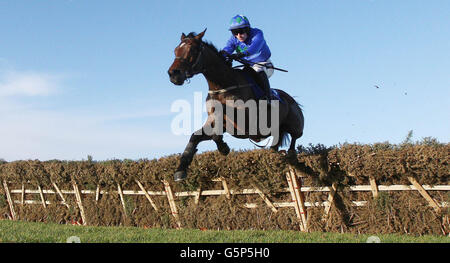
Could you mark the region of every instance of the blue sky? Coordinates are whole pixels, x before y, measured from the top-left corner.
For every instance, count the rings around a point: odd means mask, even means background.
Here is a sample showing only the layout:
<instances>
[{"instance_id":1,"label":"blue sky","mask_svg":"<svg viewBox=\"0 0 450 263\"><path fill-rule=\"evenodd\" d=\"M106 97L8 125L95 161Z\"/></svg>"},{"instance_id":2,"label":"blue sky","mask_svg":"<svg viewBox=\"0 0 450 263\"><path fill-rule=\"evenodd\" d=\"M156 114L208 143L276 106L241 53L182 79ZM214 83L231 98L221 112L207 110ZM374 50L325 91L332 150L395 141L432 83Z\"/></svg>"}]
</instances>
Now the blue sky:
<instances>
[{"instance_id":1,"label":"blue sky","mask_svg":"<svg viewBox=\"0 0 450 263\"><path fill-rule=\"evenodd\" d=\"M171 131L171 123L177 114L169 110L173 102L182 99L193 102L195 92L202 92L206 96L207 86L203 75L195 76L189 84L179 87L171 83L166 72L174 58L173 50L179 43L181 33L208 29L204 39L222 48L229 37L228 22L235 14L246 14L253 26L262 29L272 52L272 59L276 66L287 69L289 73L276 72L271 79L272 87L282 89L294 96L303 107L305 118L304 136L298 140L298 144L321 143L329 146L346 142L373 143L387 141L399 144L412 129L415 141L430 136L449 143L450 120L450 1L399 0L395 1L374 0L246 1L62 1L0 1L0 157L8 161L23 159L56 159L79 160L91 155L97 160L117 158L155 158L181 152L190 137L186 135L175 136ZM251 142L226 136L226 140L233 149L253 149ZM211 141L199 145L199 151L213 150L215 146Z\"/></svg>"}]
</instances>

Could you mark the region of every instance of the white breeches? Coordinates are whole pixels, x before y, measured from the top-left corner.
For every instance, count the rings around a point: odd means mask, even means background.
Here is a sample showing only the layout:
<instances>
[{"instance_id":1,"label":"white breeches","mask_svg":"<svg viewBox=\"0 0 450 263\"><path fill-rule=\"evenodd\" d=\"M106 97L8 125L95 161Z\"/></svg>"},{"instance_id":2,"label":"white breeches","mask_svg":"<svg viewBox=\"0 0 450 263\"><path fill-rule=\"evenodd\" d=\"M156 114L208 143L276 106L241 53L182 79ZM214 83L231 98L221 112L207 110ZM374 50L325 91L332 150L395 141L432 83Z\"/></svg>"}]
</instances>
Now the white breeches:
<instances>
[{"instance_id":1,"label":"white breeches","mask_svg":"<svg viewBox=\"0 0 450 263\"><path fill-rule=\"evenodd\" d=\"M252 68L257 72L259 72L264 71L269 79L273 74L274 72L273 65L270 59L266 60L268 61L262 62L258 62L258 63L253 65ZM259 64L261 65L258 65ZM266 66L263 66L264 65Z\"/></svg>"}]
</instances>

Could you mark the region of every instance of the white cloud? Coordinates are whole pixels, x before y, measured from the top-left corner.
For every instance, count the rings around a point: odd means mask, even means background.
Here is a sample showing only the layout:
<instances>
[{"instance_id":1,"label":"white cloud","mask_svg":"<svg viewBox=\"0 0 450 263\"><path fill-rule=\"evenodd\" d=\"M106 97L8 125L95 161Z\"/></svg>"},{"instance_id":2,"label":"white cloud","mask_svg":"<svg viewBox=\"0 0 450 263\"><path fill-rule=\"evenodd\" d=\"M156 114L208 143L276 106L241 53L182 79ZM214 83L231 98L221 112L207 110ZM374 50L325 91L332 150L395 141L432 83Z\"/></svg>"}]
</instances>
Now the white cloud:
<instances>
[{"instance_id":1,"label":"white cloud","mask_svg":"<svg viewBox=\"0 0 450 263\"><path fill-rule=\"evenodd\" d=\"M13 96L47 96L57 91L61 78L61 77L53 74L32 72L25 72L9 71L3 73L0 77L0 97Z\"/></svg>"}]
</instances>

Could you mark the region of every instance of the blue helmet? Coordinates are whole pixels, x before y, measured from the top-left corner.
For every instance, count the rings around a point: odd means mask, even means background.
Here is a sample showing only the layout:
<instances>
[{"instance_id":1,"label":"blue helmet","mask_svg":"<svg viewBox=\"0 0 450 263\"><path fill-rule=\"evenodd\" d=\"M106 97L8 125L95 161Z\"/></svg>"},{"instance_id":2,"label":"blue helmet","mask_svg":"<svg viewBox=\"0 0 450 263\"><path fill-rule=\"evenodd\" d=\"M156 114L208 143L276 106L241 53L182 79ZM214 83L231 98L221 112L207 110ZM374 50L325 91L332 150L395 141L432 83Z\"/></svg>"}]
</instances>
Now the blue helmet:
<instances>
[{"instance_id":1,"label":"blue helmet","mask_svg":"<svg viewBox=\"0 0 450 263\"><path fill-rule=\"evenodd\" d=\"M231 30L250 27L250 23L247 17L242 15L237 15L233 17L230 22L230 26L229 30Z\"/></svg>"}]
</instances>

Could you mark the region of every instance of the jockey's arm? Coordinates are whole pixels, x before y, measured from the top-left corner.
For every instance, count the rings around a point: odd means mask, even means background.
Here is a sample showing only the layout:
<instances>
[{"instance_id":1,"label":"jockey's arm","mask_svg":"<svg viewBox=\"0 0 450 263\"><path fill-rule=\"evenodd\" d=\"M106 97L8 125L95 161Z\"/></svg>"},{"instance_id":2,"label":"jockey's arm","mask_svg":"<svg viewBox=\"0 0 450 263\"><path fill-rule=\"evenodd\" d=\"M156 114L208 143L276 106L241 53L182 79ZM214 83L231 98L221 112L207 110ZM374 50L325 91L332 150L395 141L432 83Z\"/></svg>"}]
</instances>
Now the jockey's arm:
<instances>
[{"instance_id":1,"label":"jockey's arm","mask_svg":"<svg viewBox=\"0 0 450 263\"><path fill-rule=\"evenodd\" d=\"M234 38L234 37L235 36L231 37L228 41L226 45L223 49L222 51L224 51L229 55L233 54L236 48L237 47L236 42Z\"/></svg>"},{"instance_id":2,"label":"jockey's arm","mask_svg":"<svg viewBox=\"0 0 450 263\"><path fill-rule=\"evenodd\" d=\"M260 31L252 37L251 45L248 46L248 48L245 53L247 54L245 55L252 55L257 53L260 52L265 43L265 40L262 31Z\"/></svg>"}]
</instances>

